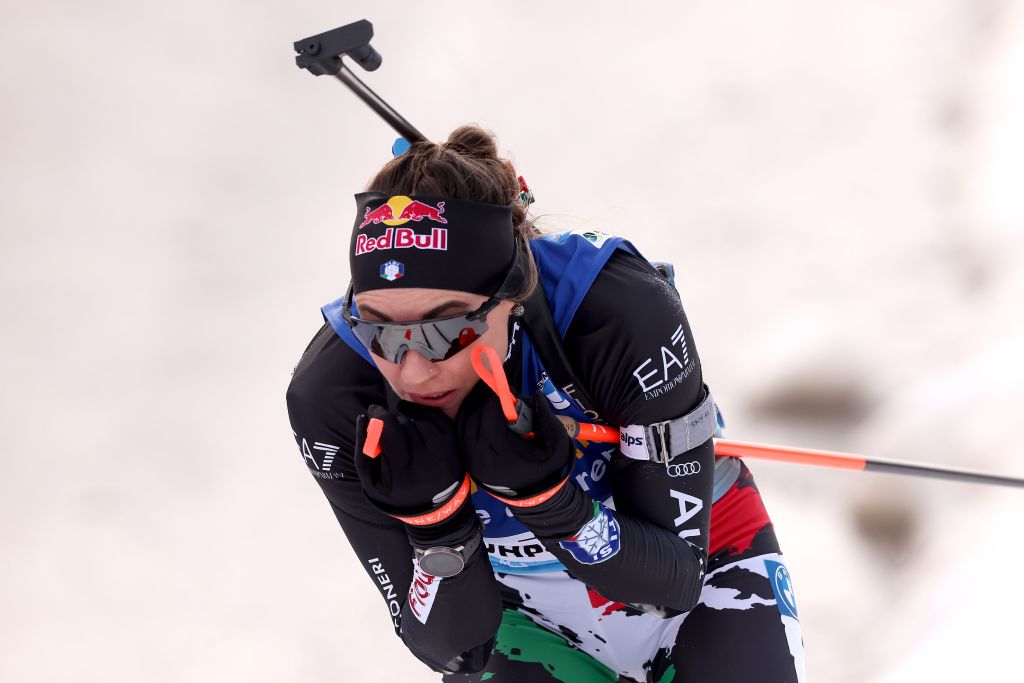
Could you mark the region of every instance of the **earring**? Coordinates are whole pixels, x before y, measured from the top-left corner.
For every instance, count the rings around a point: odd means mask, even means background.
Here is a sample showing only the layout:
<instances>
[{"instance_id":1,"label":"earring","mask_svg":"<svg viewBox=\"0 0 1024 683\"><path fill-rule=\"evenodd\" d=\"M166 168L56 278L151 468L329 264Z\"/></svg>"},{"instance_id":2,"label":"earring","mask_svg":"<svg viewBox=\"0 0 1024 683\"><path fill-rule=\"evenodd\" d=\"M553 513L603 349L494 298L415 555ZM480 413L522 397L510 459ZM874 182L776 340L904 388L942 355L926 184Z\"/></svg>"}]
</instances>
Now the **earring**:
<instances>
[{"instance_id":1,"label":"earring","mask_svg":"<svg viewBox=\"0 0 1024 683\"><path fill-rule=\"evenodd\" d=\"M511 310L510 315L514 317L519 318L523 316L525 312L524 306L520 303L516 303Z\"/></svg>"},{"instance_id":2,"label":"earring","mask_svg":"<svg viewBox=\"0 0 1024 683\"><path fill-rule=\"evenodd\" d=\"M435 372L435 369L432 363L428 368L428 376L432 376Z\"/></svg>"}]
</instances>

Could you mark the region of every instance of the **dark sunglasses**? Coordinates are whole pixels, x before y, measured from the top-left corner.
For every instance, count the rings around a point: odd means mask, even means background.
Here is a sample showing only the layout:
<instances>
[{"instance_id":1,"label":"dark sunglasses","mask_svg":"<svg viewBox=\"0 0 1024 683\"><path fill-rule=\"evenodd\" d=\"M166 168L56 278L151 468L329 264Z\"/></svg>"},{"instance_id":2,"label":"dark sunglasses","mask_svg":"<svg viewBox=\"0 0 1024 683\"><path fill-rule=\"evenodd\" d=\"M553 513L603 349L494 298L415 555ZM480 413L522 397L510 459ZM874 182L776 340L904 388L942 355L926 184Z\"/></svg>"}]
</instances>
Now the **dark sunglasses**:
<instances>
[{"instance_id":1,"label":"dark sunglasses","mask_svg":"<svg viewBox=\"0 0 1024 683\"><path fill-rule=\"evenodd\" d=\"M408 350L415 350L433 363L447 360L473 343L488 330L486 315L502 300L493 296L472 312L426 320L398 322L367 321L351 314L353 289L350 283L342 310L342 316L362 344L374 354L392 363L400 363Z\"/></svg>"}]
</instances>

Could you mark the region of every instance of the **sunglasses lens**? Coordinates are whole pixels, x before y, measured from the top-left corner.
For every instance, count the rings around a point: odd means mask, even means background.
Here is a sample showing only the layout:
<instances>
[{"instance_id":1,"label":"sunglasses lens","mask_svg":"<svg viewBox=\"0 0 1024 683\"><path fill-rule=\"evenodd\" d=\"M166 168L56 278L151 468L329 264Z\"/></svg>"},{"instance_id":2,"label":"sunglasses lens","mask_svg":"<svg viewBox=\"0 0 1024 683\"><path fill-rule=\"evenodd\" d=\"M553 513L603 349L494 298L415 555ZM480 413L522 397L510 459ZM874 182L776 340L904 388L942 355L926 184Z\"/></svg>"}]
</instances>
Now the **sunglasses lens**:
<instances>
[{"instance_id":1,"label":"sunglasses lens","mask_svg":"<svg viewBox=\"0 0 1024 683\"><path fill-rule=\"evenodd\" d=\"M377 336L373 336L369 345L367 345L370 351L376 355L383 357L392 362L398 362L389 357L393 354L386 353Z\"/></svg>"},{"instance_id":2,"label":"sunglasses lens","mask_svg":"<svg viewBox=\"0 0 1024 683\"><path fill-rule=\"evenodd\" d=\"M446 360L466 348L478 339L483 330L479 332L472 327L463 327L459 332L457 336L452 339L450 347L444 358Z\"/></svg>"},{"instance_id":3,"label":"sunglasses lens","mask_svg":"<svg viewBox=\"0 0 1024 683\"><path fill-rule=\"evenodd\" d=\"M467 316L459 316L454 318L425 321L410 325L377 324L352 318L353 330L358 339L374 354L392 363L399 363L407 350L415 350L433 362L447 360L473 343L488 329L484 320L469 320Z\"/></svg>"}]
</instances>

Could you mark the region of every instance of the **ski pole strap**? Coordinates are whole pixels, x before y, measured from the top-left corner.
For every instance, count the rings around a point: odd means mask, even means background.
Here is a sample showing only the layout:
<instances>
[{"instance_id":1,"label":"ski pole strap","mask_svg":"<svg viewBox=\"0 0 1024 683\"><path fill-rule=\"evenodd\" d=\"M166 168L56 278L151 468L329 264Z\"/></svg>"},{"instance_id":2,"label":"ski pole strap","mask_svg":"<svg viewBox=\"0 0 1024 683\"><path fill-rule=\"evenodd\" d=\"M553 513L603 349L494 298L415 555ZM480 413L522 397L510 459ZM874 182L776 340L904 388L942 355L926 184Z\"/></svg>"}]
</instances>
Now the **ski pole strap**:
<instances>
[{"instance_id":1,"label":"ski pole strap","mask_svg":"<svg viewBox=\"0 0 1024 683\"><path fill-rule=\"evenodd\" d=\"M453 497L442 506L428 513L414 516L405 516L391 515L396 519L413 526L426 526L438 523L452 516L467 499L470 489L470 476L466 474L461 485Z\"/></svg>"},{"instance_id":2,"label":"ski pole strap","mask_svg":"<svg viewBox=\"0 0 1024 683\"><path fill-rule=\"evenodd\" d=\"M707 385L704 384L705 397L698 406L684 416L647 425L628 425L620 429L620 450L628 457L639 460L647 460L668 466L672 459L706 442L715 435L717 427L717 407Z\"/></svg>"},{"instance_id":3,"label":"ski pole strap","mask_svg":"<svg viewBox=\"0 0 1024 683\"><path fill-rule=\"evenodd\" d=\"M518 422L521 415L516 397L511 391L498 354L491 346L479 345L471 351L471 363L474 370L477 374L498 397L505 419L511 424Z\"/></svg>"},{"instance_id":4,"label":"ski pole strap","mask_svg":"<svg viewBox=\"0 0 1024 683\"><path fill-rule=\"evenodd\" d=\"M475 347L472 352L471 363L476 373L498 396L503 413L509 425L509 429L523 438L534 438L532 412L529 406L514 395L510 388L500 359L496 351L492 347L484 345Z\"/></svg>"},{"instance_id":5,"label":"ski pole strap","mask_svg":"<svg viewBox=\"0 0 1024 683\"><path fill-rule=\"evenodd\" d=\"M568 480L568 476L556 485L548 490L534 496L522 499L510 499L499 496L488 489L488 493L495 498L509 506L519 508L525 508L534 507L543 503L550 499L561 490Z\"/></svg>"}]
</instances>

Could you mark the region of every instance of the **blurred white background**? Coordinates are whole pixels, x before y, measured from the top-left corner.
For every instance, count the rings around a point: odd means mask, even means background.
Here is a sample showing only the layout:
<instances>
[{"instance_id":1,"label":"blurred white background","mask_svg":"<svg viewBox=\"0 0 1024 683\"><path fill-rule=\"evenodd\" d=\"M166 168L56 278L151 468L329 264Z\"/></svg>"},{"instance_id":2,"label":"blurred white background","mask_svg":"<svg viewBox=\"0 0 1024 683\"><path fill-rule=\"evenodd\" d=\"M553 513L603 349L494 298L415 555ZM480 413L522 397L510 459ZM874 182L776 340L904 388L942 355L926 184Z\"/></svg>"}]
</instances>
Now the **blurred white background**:
<instances>
[{"instance_id":1,"label":"blurred white background","mask_svg":"<svg viewBox=\"0 0 1024 683\"><path fill-rule=\"evenodd\" d=\"M0 284L0 558L0 679L7 681L436 681L404 648L292 441L283 398L292 367L320 322L318 307L344 292L354 194L387 159L394 134L338 82L299 71L292 62L291 41L365 17L373 21L384 66L363 79L433 140L469 120L494 130L539 199L534 207L549 227L592 227L628 236L646 255L674 261L705 369L735 437L1023 474L1024 278L1024 2L993 0L484 3L59 2L15 3L0 5ZM1019 677L1023 492L752 462L794 574L811 678L818 682L1007 680Z\"/></svg>"}]
</instances>

